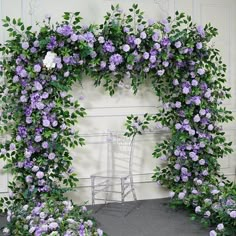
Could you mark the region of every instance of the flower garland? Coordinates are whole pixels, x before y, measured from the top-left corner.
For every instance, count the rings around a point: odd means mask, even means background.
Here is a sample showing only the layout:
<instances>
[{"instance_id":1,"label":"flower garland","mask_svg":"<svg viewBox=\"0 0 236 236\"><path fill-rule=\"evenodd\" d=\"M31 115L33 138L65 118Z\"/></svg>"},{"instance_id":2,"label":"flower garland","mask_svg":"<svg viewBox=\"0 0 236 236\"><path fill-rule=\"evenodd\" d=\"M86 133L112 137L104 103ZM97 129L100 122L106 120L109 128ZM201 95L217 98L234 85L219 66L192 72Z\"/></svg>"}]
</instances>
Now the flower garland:
<instances>
[{"instance_id":1,"label":"flower garland","mask_svg":"<svg viewBox=\"0 0 236 236\"><path fill-rule=\"evenodd\" d=\"M8 28L10 39L0 47L2 54L7 57L0 62L2 73L7 80L0 88L1 111L0 131L11 133L11 139L0 145L0 158L7 161L5 168L11 171L15 178L9 183L10 199L5 198L1 200L0 206L8 208L8 224L4 231L6 235L65 235L103 235L102 230L96 228L95 223L89 219L84 208L80 209L64 197L64 193L74 188L78 180L72 169L72 158L67 148L85 144L85 140L72 129L78 118L86 115L85 109L69 94L72 85L77 81L81 82L83 73L92 76L95 86L102 85L113 96L117 87L131 86L135 94L144 82L150 83L159 98L165 106L154 115L146 114L143 119L132 115L127 118L127 135L141 134L148 126L150 122L160 123L171 131L171 137L155 147L153 157L166 159L167 165L163 170L157 167L153 179L171 190L172 204L176 206L182 204L195 210L192 219L199 218L204 225L217 225L216 230L211 230L210 235L233 235L236 224L236 187L219 174L220 166L216 160L233 151L217 123L232 120L231 112L220 106L222 100L230 97L229 89L224 86L226 66L222 62L219 51L209 45L210 40L217 35L217 30L209 24L203 28L192 23L191 18L177 12L175 19L168 18L158 23L152 20L146 21L135 3L126 16L118 6L112 6L112 12L107 13L104 23L99 27L95 25L80 27L80 13L65 13L63 23L52 24L49 17L40 28L39 32L33 32L31 26L25 27L21 20L6 18L3 26Z\"/></svg>"}]
</instances>

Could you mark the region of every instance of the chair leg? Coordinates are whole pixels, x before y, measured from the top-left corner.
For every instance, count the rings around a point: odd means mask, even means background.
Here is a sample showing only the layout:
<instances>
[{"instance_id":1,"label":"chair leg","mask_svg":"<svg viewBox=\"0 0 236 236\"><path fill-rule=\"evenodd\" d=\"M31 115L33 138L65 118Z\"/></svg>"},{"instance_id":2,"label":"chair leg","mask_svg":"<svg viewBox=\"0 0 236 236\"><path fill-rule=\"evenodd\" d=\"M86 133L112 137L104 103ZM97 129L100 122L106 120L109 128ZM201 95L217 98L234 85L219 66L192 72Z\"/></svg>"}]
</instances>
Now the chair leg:
<instances>
[{"instance_id":1,"label":"chair leg","mask_svg":"<svg viewBox=\"0 0 236 236\"><path fill-rule=\"evenodd\" d=\"M125 179L121 178L121 202L124 203L125 194L124 191L124 186L125 188L124 184L124 180Z\"/></svg>"},{"instance_id":2,"label":"chair leg","mask_svg":"<svg viewBox=\"0 0 236 236\"><path fill-rule=\"evenodd\" d=\"M137 198L134 187L133 180L133 178L134 177L130 176L130 181L131 189L133 196L135 202L137 199Z\"/></svg>"},{"instance_id":3,"label":"chair leg","mask_svg":"<svg viewBox=\"0 0 236 236\"><path fill-rule=\"evenodd\" d=\"M108 195L109 185L109 181L107 178L106 182L106 186L105 191L106 189L105 198L105 204L107 204Z\"/></svg>"},{"instance_id":4,"label":"chair leg","mask_svg":"<svg viewBox=\"0 0 236 236\"><path fill-rule=\"evenodd\" d=\"M94 176L91 176L91 186L92 190L91 188L92 194L92 205L95 205L95 180Z\"/></svg>"}]
</instances>

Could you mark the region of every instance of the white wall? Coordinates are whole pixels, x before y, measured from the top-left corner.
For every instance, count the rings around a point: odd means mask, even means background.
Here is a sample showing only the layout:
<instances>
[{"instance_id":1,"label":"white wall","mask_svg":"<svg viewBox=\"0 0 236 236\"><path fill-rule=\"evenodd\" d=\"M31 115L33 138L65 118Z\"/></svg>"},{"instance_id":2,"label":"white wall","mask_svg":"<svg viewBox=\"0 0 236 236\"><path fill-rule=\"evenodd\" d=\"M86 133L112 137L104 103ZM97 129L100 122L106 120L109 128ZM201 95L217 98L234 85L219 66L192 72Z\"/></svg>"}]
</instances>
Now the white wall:
<instances>
[{"instance_id":1,"label":"white wall","mask_svg":"<svg viewBox=\"0 0 236 236\"><path fill-rule=\"evenodd\" d=\"M114 97L110 98L102 88L94 88L92 81L84 80L83 89L78 85L74 85L73 94L78 99L82 94L85 98L81 103L87 109L88 115L86 118L80 120L78 127L79 131L86 137L86 146L71 151L74 158L74 166L80 178L80 185L79 190L69 195L78 202L82 202L91 199L90 176L106 166L106 149L105 138L102 134L109 129L114 130L122 129L126 116L132 113L141 115L147 112L152 113L156 111L155 107L159 105L158 101L148 86L142 88L135 97L129 89L119 89ZM228 65L228 84L232 89L232 99L224 104L228 107L227 108L235 112L236 108L235 80L236 56L235 44L236 38L236 17L236 0L231 0L136 0L142 10L144 10L147 18L152 18L161 19L168 15L173 15L176 10L183 11L192 16L194 20L200 24L210 22L219 29L220 34L215 41L216 46L220 49L225 63ZM0 18L4 18L7 14L11 17L21 17L25 23L35 25L36 21L41 22L46 14L51 15L54 20L59 20L64 11L80 11L83 18L84 24L95 23L101 23L105 12L109 10L111 4L119 3L123 9L127 9L132 5L133 1L97 0L53 0L49 1L43 0L0 0ZM147 134L136 139L135 144L135 158L134 162L135 186L137 193L138 199L162 198L168 195L167 191L151 181L151 175L156 164L161 165L161 161L154 160L151 155L155 142L164 138L167 134L163 132L160 134ZM234 154L221 160L222 170L230 179L234 179L236 163L235 152ZM228 138L233 141L235 146L236 128L235 123L224 125ZM7 175L0 172L0 193L7 192ZM8 36L0 26L0 42L4 42Z\"/></svg>"}]
</instances>

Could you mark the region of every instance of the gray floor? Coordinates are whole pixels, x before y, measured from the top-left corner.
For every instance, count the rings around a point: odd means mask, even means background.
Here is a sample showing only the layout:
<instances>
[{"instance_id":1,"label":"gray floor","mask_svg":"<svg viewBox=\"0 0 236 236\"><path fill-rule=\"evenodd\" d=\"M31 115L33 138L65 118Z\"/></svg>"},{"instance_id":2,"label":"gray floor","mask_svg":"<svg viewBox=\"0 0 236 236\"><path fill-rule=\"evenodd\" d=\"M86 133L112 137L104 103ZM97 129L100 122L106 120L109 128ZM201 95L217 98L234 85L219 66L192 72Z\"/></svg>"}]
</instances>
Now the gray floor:
<instances>
[{"instance_id":1,"label":"gray floor","mask_svg":"<svg viewBox=\"0 0 236 236\"><path fill-rule=\"evenodd\" d=\"M100 226L108 235L115 236L208 236L210 229L203 228L201 224L195 221L191 221L189 217L189 212L182 210L174 210L169 207L169 199L157 199L153 200L149 200L133 202L128 202L124 204L123 208L118 204L111 204L107 206L96 206L92 209L96 212L93 214Z\"/></svg>"},{"instance_id":2,"label":"gray floor","mask_svg":"<svg viewBox=\"0 0 236 236\"><path fill-rule=\"evenodd\" d=\"M119 204L109 204L105 206L101 205L93 207L87 207L94 210L93 216L95 217L100 227L110 236L209 236L209 230L202 227L199 223L191 221L187 212L183 210L173 210L168 205L169 199L157 199L155 200L150 200L131 202L126 202L123 206ZM0 228L4 226L6 222L6 218L0 215Z\"/></svg>"}]
</instances>

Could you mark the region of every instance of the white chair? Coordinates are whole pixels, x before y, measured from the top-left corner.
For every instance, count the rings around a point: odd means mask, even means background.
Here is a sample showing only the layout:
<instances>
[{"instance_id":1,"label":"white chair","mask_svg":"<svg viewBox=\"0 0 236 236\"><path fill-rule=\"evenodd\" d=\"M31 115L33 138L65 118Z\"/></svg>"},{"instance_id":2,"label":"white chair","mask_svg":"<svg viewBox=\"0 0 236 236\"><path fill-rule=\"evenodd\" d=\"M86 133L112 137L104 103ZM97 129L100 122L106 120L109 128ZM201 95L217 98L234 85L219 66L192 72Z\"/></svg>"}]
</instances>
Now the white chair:
<instances>
[{"instance_id":1,"label":"white chair","mask_svg":"<svg viewBox=\"0 0 236 236\"><path fill-rule=\"evenodd\" d=\"M137 200L133 182L132 166L133 164L133 147L134 137L129 138L124 136L118 132L108 132L107 139L107 152L108 156L107 161L108 161L107 168L104 172L97 173L91 176L92 198L92 205L94 205L96 201L104 201L105 203L112 202L118 202L123 203L128 195L132 194L134 200ZM118 194L120 199L116 199ZM113 198L115 194L115 199Z\"/></svg>"}]
</instances>

